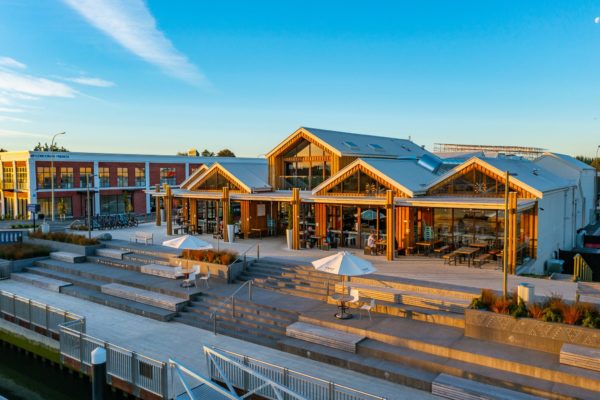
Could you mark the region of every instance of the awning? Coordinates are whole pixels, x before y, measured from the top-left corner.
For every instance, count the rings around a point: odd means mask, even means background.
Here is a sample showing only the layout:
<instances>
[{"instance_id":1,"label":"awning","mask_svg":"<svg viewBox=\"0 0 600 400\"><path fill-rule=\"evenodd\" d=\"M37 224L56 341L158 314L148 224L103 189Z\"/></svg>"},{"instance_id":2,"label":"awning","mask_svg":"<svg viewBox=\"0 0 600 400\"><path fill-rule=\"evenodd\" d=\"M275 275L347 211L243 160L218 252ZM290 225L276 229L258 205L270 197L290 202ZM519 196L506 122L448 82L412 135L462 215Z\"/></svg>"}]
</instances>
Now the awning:
<instances>
[{"instance_id":1,"label":"awning","mask_svg":"<svg viewBox=\"0 0 600 400\"><path fill-rule=\"evenodd\" d=\"M395 198L395 205L399 206L416 207L446 208L465 209L477 209L504 210L504 198L485 198L465 196L466 197L447 197L426 196L414 198ZM523 211L534 207L537 201L536 199L517 199L517 211Z\"/></svg>"}]
</instances>

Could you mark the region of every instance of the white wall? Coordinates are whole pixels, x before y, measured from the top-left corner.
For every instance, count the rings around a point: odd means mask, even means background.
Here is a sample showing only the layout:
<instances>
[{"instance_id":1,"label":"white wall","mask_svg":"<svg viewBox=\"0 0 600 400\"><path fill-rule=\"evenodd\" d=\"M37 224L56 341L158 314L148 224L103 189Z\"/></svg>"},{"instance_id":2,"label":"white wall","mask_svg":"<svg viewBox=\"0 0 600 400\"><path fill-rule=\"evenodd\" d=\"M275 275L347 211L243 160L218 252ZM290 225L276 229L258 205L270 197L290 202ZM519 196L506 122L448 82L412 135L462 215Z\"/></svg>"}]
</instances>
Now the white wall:
<instances>
[{"instance_id":1,"label":"white wall","mask_svg":"<svg viewBox=\"0 0 600 400\"><path fill-rule=\"evenodd\" d=\"M571 249L575 235L573 231L573 190L566 189L545 194L543 198L538 201L538 244L536 261L533 267L534 271L527 271L533 273L542 274L546 260L553 258L554 252L560 249Z\"/></svg>"}]
</instances>

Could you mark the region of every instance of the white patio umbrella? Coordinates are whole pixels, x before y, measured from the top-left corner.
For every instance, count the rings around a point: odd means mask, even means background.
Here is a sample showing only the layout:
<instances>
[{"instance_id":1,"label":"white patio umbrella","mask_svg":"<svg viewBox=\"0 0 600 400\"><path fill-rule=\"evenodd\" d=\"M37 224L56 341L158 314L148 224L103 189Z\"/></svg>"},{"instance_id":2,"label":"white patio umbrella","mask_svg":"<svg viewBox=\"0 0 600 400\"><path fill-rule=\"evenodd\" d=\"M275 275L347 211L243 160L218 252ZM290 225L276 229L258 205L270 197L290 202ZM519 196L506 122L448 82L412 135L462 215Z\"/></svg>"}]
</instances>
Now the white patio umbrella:
<instances>
[{"instance_id":1,"label":"white patio umbrella","mask_svg":"<svg viewBox=\"0 0 600 400\"><path fill-rule=\"evenodd\" d=\"M344 294L344 276L359 276L369 274L377 271L372 263L346 251L342 251L330 256L313 261L312 264L316 270L328 273L339 275L342 277L342 294Z\"/></svg>"},{"instance_id":2,"label":"white patio umbrella","mask_svg":"<svg viewBox=\"0 0 600 400\"><path fill-rule=\"evenodd\" d=\"M179 237L162 242L162 245L173 248L184 250L206 250L214 248L211 244L194 236L188 235L183 236Z\"/></svg>"}]
</instances>

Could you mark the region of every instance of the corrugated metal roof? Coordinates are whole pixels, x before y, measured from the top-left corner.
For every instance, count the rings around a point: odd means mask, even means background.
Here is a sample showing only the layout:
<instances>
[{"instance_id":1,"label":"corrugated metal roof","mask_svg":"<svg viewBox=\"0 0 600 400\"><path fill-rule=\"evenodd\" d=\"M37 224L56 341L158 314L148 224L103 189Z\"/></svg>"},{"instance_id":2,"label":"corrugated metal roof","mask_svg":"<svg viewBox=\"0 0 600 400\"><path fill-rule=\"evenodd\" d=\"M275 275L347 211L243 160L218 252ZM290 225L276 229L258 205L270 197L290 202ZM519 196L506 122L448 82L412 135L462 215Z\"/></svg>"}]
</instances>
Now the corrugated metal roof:
<instances>
[{"instance_id":1,"label":"corrugated metal roof","mask_svg":"<svg viewBox=\"0 0 600 400\"><path fill-rule=\"evenodd\" d=\"M535 189L543 193L554 190L572 186L572 182L556 175L531 161L523 159L511 158L481 158L481 160L502 171L509 171L514 178Z\"/></svg>"},{"instance_id":2,"label":"corrugated metal roof","mask_svg":"<svg viewBox=\"0 0 600 400\"><path fill-rule=\"evenodd\" d=\"M534 162L542 158L547 157L552 157L557 158L574 167L581 170L594 170L594 167L591 166L571 156L565 154L548 152L545 153L536 160Z\"/></svg>"},{"instance_id":3,"label":"corrugated metal roof","mask_svg":"<svg viewBox=\"0 0 600 400\"><path fill-rule=\"evenodd\" d=\"M334 131L314 128L302 127L306 130L342 153L342 155L353 156L362 156L382 158L418 158L425 154L430 154L434 157L437 157L408 139L404 139L371 135Z\"/></svg>"},{"instance_id":4,"label":"corrugated metal roof","mask_svg":"<svg viewBox=\"0 0 600 400\"><path fill-rule=\"evenodd\" d=\"M427 186L431 182L439 176L419 165L416 160L412 160L406 159L402 160L398 159L361 158L362 161L368 164L402 186L408 189L414 193L422 192Z\"/></svg>"},{"instance_id":5,"label":"corrugated metal roof","mask_svg":"<svg viewBox=\"0 0 600 400\"><path fill-rule=\"evenodd\" d=\"M224 164L220 164L222 168L226 170L251 189L254 190L269 190L271 187L268 182L268 165L266 160L257 160L253 163L248 161L239 163L231 162Z\"/></svg>"}]
</instances>

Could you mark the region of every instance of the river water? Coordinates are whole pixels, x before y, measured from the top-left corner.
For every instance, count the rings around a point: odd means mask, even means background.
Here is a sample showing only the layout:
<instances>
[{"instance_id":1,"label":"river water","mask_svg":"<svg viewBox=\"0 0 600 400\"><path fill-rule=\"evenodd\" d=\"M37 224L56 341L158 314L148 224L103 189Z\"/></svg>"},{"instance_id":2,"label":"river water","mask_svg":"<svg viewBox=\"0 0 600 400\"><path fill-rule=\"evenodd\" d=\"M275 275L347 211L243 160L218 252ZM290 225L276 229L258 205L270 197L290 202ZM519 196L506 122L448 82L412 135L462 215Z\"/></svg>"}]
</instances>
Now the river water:
<instances>
[{"instance_id":1,"label":"river water","mask_svg":"<svg viewBox=\"0 0 600 400\"><path fill-rule=\"evenodd\" d=\"M55 366L43 362L15 349L0 345L0 398L4 397L10 400L83 400L91 398L91 384L87 378L80 378L78 374L69 374L66 369L61 370ZM116 399L118 395L109 392L105 399Z\"/></svg>"}]
</instances>

